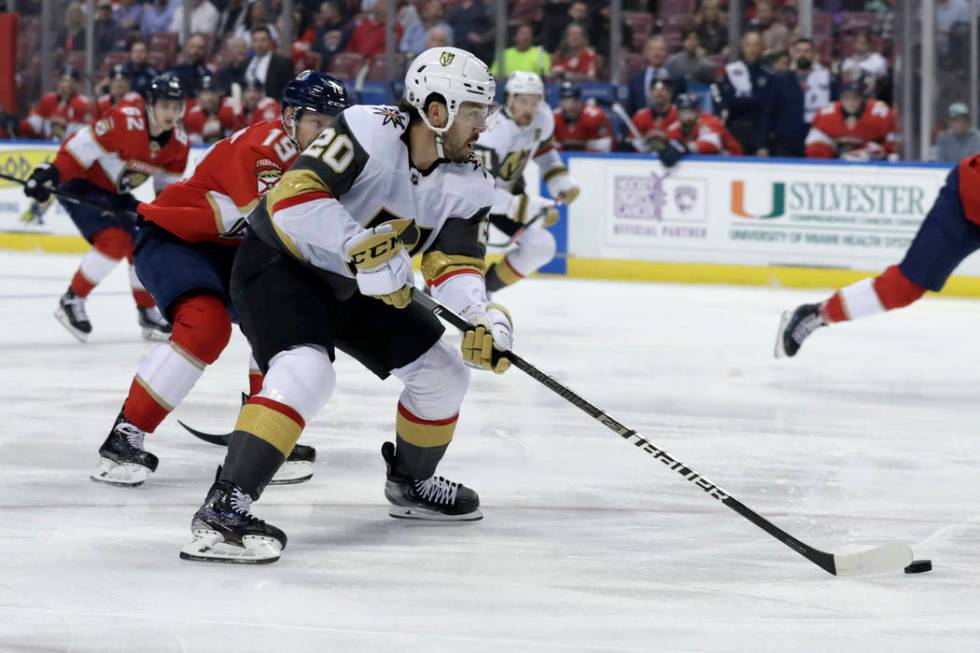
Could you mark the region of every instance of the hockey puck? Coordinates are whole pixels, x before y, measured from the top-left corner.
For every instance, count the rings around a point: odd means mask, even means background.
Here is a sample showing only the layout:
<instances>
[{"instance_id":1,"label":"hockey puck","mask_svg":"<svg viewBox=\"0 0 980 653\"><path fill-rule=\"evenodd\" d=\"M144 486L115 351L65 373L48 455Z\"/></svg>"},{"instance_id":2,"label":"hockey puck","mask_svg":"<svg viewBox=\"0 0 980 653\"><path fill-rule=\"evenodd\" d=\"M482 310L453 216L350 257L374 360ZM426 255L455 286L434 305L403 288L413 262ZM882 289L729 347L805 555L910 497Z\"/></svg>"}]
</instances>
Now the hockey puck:
<instances>
[{"instance_id":1,"label":"hockey puck","mask_svg":"<svg viewBox=\"0 0 980 653\"><path fill-rule=\"evenodd\" d=\"M909 565L904 568L904 572L907 574L914 574L927 572L932 570L932 564L931 560L913 560Z\"/></svg>"}]
</instances>

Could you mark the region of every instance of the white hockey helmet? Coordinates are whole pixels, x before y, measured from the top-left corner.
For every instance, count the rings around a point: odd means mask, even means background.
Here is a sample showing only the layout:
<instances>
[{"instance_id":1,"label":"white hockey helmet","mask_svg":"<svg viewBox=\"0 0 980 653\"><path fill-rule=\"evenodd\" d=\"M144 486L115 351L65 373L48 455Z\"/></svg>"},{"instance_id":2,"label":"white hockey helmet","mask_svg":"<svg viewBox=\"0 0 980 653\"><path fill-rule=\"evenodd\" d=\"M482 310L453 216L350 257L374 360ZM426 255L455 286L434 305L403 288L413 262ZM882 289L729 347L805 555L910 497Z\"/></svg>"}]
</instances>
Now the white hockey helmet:
<instances>
[{"instance_id":1,"label":"white hockey helmet","mask_svg":"<svg viewBox=\"0 0 980 653\"><path fill-rule=\"evenodd\" d=\"M461 104L468 101L492 107L495 101L496 84L485 63L467 51L452 47L429 48L420 54L412 61L406 74L404 95L409 104L416 108L427 127L441 136L452 126ZM430 123L425 111L426 100L433 94L439 95L445 101L448 113L448 120L445 127L437 128Z\"/></svg>"},{"instance_id":2,"label":"white hockey helmet","mask_svg":"<svg viewBox=\"0 0 980 653\"><path fill-rule=\"evenodd\" d=\"M508 96L523 94L544 96L544 85L540 76L533 72L521 71L513 72L506 82L505 91Z\"/></svg>"}]
</instances>

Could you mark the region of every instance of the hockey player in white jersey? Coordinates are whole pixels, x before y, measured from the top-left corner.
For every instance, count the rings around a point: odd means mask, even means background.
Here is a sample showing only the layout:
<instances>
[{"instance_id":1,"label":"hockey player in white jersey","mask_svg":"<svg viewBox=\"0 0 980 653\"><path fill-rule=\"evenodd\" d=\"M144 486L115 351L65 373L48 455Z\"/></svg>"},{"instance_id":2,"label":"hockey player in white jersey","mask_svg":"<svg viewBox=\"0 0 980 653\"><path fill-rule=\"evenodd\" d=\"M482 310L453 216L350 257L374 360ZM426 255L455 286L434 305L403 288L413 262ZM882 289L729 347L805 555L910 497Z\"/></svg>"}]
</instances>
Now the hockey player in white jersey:
<instances>
[{"instance_id":1,"label":"hockey player in white jersey","mask_svg":"<svg viewBox=\"0 0 980 653\"><path fill-rule=\"evenodd\" d=\"M407 73L405 96L400 106L357 106L347 109L300 156L249 217L250 229L238 252L232 273L231 294L243 328L264 377L262 388L242 407L223 467L192 522L193 541L180 551L183 559L246 563L275 562L286 543L285 533L251 515L250 508L297 441L306 423L327 403L337 382L333 364L335 347L352 356L382 379L392 374L405 385L394 413L395 443L386 442L381 451L387 467L386 496L391 517L437 520L474 520L482 518L476 491L434 473L454 433L471 366L503 373L510 362L494 353L511 347L512 327L508 311L487 301L483 275L487 216L493 199L493 181L473 153L473 145L485 127L494 102L494 82L483 62L457 48L433 48L416 57ZM474 327L462 337L463 356L440 338L445 328L431 312L410 300L414 279L410 257L422 254L422 272L435 298L472 321Z\"/></svg>"},{"instance_id":2,"label":"hockey player in white jersey","mask_svg":"<svg viewBox=\"0 0 980 653\"><path fill-rule=\"evenodd\" d=\"M477 143L477 152L495 178L496 186L490 219L495 228L512 237L523 229L516 239L516 246L509 251L502 260L489 267L486 276L486 290L493 292L518 281L534 272L554 258L556 251L555 237L545 228L556 223L559 217L555 200L569 205L578 195L581 189L570 177L554 145L554 120L552 112L543 100L544 86L539 75L528 72L516 72L507 80L505 109L499 113L490 129L481 135ZM523 174L527 161L534 159L553 199L539 197L533 189L525 189Z\"/></svg>"}]
</instances>

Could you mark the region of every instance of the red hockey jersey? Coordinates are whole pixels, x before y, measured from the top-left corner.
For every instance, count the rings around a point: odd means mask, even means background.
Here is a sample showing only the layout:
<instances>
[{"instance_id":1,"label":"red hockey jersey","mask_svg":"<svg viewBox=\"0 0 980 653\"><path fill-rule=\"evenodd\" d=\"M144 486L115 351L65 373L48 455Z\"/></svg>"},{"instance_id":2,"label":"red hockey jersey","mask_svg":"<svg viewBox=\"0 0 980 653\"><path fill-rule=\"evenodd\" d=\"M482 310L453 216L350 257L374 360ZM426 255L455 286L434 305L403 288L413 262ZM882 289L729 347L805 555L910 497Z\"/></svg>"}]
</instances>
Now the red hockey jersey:
<instances>
[{"instance_id":1,"label":"red hockey jersey","mask_svg":"<svg viewBox=\"0 0 980 653\"><path fill-rule=\"evenodd\" d=\"M142 110L145 106L145 102L142 96L138 93L134 91L128 91L118 102L114 102L113 97L109 94L104 95L99 98L97 104L97 119L102 119L108 116L113 108L119 106L133 106Z\"/></svg>"},{"instance_id":2,"label":"red hockey jersey","mask_svg":"<svg viewBox=\"0 0 980 653\"><path fill-rule=\"evenodd\" d=\"M893 112L886 103L875 100L866 100L864 106L858 116L846 117L839 101L833 102L817 113L806 140L806 157L811 158L842 158L863 160L884 158L895 151L896 120Z\"/></svg>"},{"instance_id":3,"label":"red hockey jersey","mask_svg":"<svg viewBox=\"0 0 980 653\"><path fill-rule=\"evenodd\" d=\"M235 131L237 120L229 99L226 99L215 114L208 114L199 104L189 109L183 118L183 122L192 142L197 143L213 144L228 136Z\"/></svg>"},{"instance_id":4,"label":"red hockey jersey","mask_svg":"<svg viewBox=\"0 0 980 653\"><path fill-rule=\"evenodd\" d=\"M278 101L270 97L264 97L258 102L256 107L253 111L249 112L243 108L242 113L236 117L236 128L241 129L262 122L279 120L281 116L280 105Z\"/></svg>"},{"instance_id":5,"label":"red hockey jersey","mask_svg":"<svg viewBox=\"0 0 980 653\"><path fill-rule=\"evenodd\" d=\"M66 100L61 97L58 92L52 92L43 96L38 103L32 110L26 121L27 131L31 132L37 138L62 141L66 138L94 120L94 111L93 106L89 98L83 95L76 95Z\"/></svg>"},{"instance_id":6,"label":"red hockey jersey","mask_svg":"<svg viewBox=\"0 0 980 653\"><path fill-rule=\"evenodd\" d=\"M565 151L581 151L609 153L612 148L612 129L609 119L600 108L587 104L583 108L578 120L574 122L568 122L560 109L554 112L554 136L558 149Z\"/></svg>"},{"instance_id":7,"label":"red hockey jersey","mask_svg":"<svg viewBox=\"0 0 980 653\"><path fill-rule=\"evenodd\" d=\"M669 139L667 133L670 126L678 120L677 109L672 105L667 113L662 115L656 114L648 107L637 112L632 119L634 124L654 151L661 149Z\"/></svg>"},{"instance_id":8,"label":"red hockey jersey","mask_svg":"<svg viewBox=\"0 0 980 653\"><path fill-rule=\"evenodd\" d=\"M113 109L107 117L81 129L63 143L54 160L62 182L77 178L83 178L108 192L127 193L152 177L157 192L182 176L187 165L189 146L187 135L179 123L173 130L169 138L162 147L152 140L147 129L147 117L143 110L130 106L121 106Z\"/></svg>"},{"instance_id":9,"label":"red hockey jersey","mask_svg":"<svg viewBox=\"0 0 980 653\"><path fill-rule=\"evenodd\" d=\"M696 154L719 154L723 148L722 137L724 127L719 119L710 114L701 112L689 129L685 129L679 119L668 128L667 136L668 140L677 140L685 144L690 152Z\"/></svg>"},{"instance_id":10,"label":"red hockey jersey","mask_svg":"<svg viewBox=\"0 0 980 653\"><path fill-rule=\"evenodd\" d=\"M169 186L151 203L141 203L137 209L140 214L184 240L193 242L207 240L229 244L237 244L245 219L265 193L272 188L299 154L286 132L282 122L278 120L258 123L239 131L211 147L197 166L191 177Z\"/></svg>"}]
</instances>

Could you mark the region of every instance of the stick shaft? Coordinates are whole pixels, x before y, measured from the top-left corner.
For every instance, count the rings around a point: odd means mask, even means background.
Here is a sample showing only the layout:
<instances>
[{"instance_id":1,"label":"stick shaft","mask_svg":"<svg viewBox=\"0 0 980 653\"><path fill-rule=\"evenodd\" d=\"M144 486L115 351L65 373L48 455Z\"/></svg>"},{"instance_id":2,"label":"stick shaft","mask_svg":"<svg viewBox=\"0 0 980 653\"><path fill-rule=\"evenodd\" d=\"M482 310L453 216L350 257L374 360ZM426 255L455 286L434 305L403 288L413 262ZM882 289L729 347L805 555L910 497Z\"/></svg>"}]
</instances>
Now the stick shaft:
<instances>
[{"instance_id":1,"label":"stick shaft","mask_svg":"<svg viewBox=\"0 0 980 653\"><path fill-rule=\"evenodd\" d=\"M122 210L113 210L105 208L79 198L69 193L56 189L52 189L51 194L69 203L98 210L105 214L123 214L134 220L138 218L138 214L132 211ZM25 185L26 181L17 177L0 173L0 179L1 179Z\"/></svg>"}]
</instances>

